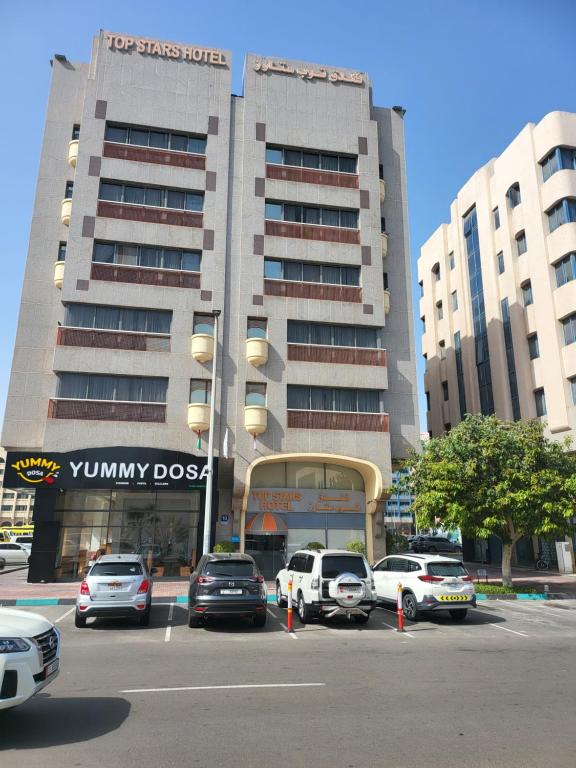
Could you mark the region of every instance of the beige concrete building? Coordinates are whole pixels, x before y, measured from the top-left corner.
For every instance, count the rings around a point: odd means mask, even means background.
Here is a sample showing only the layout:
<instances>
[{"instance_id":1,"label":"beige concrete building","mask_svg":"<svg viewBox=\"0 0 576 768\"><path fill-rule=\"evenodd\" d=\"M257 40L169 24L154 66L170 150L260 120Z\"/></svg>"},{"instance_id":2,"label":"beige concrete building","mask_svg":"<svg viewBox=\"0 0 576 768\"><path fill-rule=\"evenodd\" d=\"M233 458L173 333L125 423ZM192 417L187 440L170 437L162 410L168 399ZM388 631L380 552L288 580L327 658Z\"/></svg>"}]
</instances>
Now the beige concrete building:
<instances>
[{"instance_id":1,"label":"beige concrete building","mask_svg":"<svg viewBox=\"0 0 576 768\"><path fill-rule=\"evenodd\" d=\"M34 491L27 489L5 489L3 485L6 459L6 451L0 447L0 529L17 525L24 525L32 522L32 515L34 504Z\"/></svg>"},{"instance_id":2,"label":"beige concrete building","mask_svg":"<svg viewBox=\"0 0 576 768\"><path fill-rule=\"evenodd\" d=\"M551 438L576 437L576 113L552 112L536 124L528 124L498 158L492 159L466 182L451 205L450 222L439 227L422 248L417 270L421 290L420 315L423 324L422 351L426 360L425 382L428 428L433 437L442 434L461 420L465 413L494 413L503 419L544 419Z\"/></svg>"}]
</instances>

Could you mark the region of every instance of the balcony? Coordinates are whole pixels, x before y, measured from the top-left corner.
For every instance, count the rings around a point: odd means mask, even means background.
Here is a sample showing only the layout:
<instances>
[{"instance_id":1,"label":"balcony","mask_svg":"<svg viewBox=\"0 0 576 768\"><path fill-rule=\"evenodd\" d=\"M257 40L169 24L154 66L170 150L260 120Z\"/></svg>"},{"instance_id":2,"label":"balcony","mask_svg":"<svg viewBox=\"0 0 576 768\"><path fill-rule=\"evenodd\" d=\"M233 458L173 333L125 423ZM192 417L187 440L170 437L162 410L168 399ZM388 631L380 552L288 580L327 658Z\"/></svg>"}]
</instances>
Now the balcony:
<instances>
[{"instance_id":1,"label":"balcony","mask_svg":"<svg viewBox=\"0 0 576 768\"><path fill-rule=\"evenodd\" d=\"M377 432L389 432L389 414L356 413L324 411L311 411L289 410L287 424L288 428L307 429L336 430L352 432L362 431Z\"/></svg>"},{"instance_id":2,"label":"balcony","mask_svg":"<svg viewBox=\"0 0 576 768\"><path fill-rule=\"evenodd\" d=\"M312 283L293 281L286 281L274 279L264 279L264 291L265 295L293 298L338 301L354 303L361 303L362 299L362 292L360 287L356 286L347 286L328 284Z\"/></svg>"},{"instance_id":3,"label":"balcony","mask_svg":"<svg viewBox=\"0 0 576 768\"><path fill-rule=\"evenodd\" d=\"M202 228L203 224L203 213L175 209L171 209L135 204L113 202L100 200L97 205L97 216L101 217L119 219L140 222Z\"/></svg>"},{"instance_id":4,"label":"balcony","mask_svg":"<svg viewBox=\"0 0 576 768\"><path fill-rule=\"evenodd\" d=\"M79 140L76 139L69 142L68 159L68 163L71 167L76 168L77 162L78 153L79 145Z\"/></svg>"},{"instance_id":5,"label":"balcony","mask_svg":"<svg viewBox=\"0 0 576 768\"><path fill-rule=\"evenodd\" d=\"M93 261L91 271L91 279L96 280L179 288L194 289L200 289L200 274L194 272L123 265L110 264Z\"/></svg>"},{"instance_id":6,"label":"balcony","mask_svg":"<svg viewBox=\"0 0 576 768\"><path fill-rule=\"evenodd\" d=\"M56 288L61 289L63 284L65 267L65 261L56 261L54 265L54 284Z\"/></svg>"},{"instance_id":7,"label":"balcony","mask_svg":"<svg viewBox=\"0 0 576 768\"><path fill-rule=\"evenodd\" d=\"M252 337L246 339L246 361L255 367L259 367L267 363L268 357L268 341L266 338Z\"/></svg>"},{"instance_id":8,"label":"balcony","mask_svg":"<svg viewBox=\"0 0 576 768\"><path fill-rule=\"evenodd\" d=\"M192 335L191 340L191 354L194 359L199 362L206 362L213 359L214 351L214 339L213 335L204 333L197 333Z\"/></svg>"},{"instance_id":9,"label":"balcony","mask_svg":"<svg viewBox=\"0 0 576 768\"><path fill-rule=\"evenodd\" d=\"M334 171L327 171L295 166L288 166L272 164L266 164L266 177L272 179L307 183L345 188L358 189L358 175L354 174L342 173Z\"/></svg>"},{"instance_id":10,"label":"balcony","mask_svg":"<svg viewBox=\"0 0 576 768\"><path fill-rule=\"evenodd\" d=\"M265 234L271 236L287 237L336 243L351 244L360 244L360 239L359 230L350 228L325 226L320 224L304 224L296 222L279 221L270 219L265 220Z\"/></svg>"},{"instance_id":11,"label":"balcony","mask_svg":"<svg viewBox=\"0 0 576 768\"><path fill-rule=\"evenodd\" d=\"M264 433L267 428L267 410L266 406L256 405L246 405L244 410L245 412L245 428L248 433L255 436Z\"/></svg>"},{"instance_id":12,"label":"balcony","mask_svg":"<svg viewBox=\"0 0 576 768\"><path fill-rule=\"evenodd\" d=\"M61 203L61 221L65 226L69 226L70 222L72 206L72 198L64 198Z\"/></svg>"},{"instance_id":13,"label":"balcony","mask_svg":"<svg viewBox=\"0 0 576 768\"><path fill-rule=\"evenodd\" d=\"M66 346L117 349L126 350L156 352L170 352L170 336L163 334L150 334L138 332L118 331L59 326L57 336L57 346Z\"/></svg>"},{"instance_id":14,"label":"balcony","mask_svg":"<svg viewBox=\"0 0 576 768\"><path fill-rule=\"evenodd\" d=\"M379 189L380 203L383 203L385 200L385 182L383 179L379 179Z\"/></svg>"},{"instance_id":15,"label":"balcony","mask_svg":"<svg viewBox=\"0 0 576 768\"><path fill-rule=\"evenodd\" d=\"M49 399L48 418L57 419L97 420L110 421L133 422L147 422L164 423L166 419L166 404L130 402L63 399Z\"/></svg>"},{"instance_id":16,"label":"balcony","mask_svg":"<svg viewBox=\"0 0 576 768\"><path fill-rule=\"evenodd\" d=\"M200 433L209 429L210 421L210 404L204 403L191 403L188 405L187 422L189 428L196 433Z\"/></svg>"},{"instance_id":17,"label":"balcony","mask_svg":"<svg viewBox=\"0 0 576 768\"><path fill-rule=\"evenodd\" d=\"M386 259L388 252L388 234L382 231L381 236L381 249L382 257Z\"/></svg>"},{"instance_id":18,"label":"balcony","mask_svg":"<svg viewBox=\"0 0 576 768\"><path fill-rule=\"evenodd\" d=\"M388 315L390 312L390 291L388 290L384 290L383 295L383 306L385 315Z\"/></svg>"},{"instance_id":19,"label":"balcony","mask_svg":"<svg viewBox=\"0 0 576 768\"><path fill-rule=\"evenodd\" d=\"M387 363L387 355L385 349L375 349L348 347L325 346L288 343L288 360L294 361L328 363L337 364L364 365L386 367Z\"/></svg>"},{"instance_id":20,"label":"balcony","mask_svg":"<svg viewBox=\"0 0 576 768\"><path fill-rule=\"evenodd\" d=\"M159 164L182 168L205 170L206 158L202 155L195 155L190 153L140 146L123 144L111 142L104 142L103 151L103 156L116 159Z\"/></svg>"}]
</instances>

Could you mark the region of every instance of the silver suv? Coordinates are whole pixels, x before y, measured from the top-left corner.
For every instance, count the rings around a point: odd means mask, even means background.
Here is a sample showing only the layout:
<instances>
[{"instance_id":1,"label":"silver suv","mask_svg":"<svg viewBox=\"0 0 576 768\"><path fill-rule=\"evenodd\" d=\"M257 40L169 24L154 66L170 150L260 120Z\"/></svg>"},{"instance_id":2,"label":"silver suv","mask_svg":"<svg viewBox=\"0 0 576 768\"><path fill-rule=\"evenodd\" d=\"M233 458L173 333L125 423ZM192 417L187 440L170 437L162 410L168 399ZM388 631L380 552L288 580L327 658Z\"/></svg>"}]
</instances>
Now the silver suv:
<instances>
[{"instance_id":1,"label":"silver suv","mask_svg":"<svg viewBox=\"0 0 576 768\"><path fill-rule=\"evenodd\" d=\"M87 619L91 617L103 617L132 616L137 617L141 626L148 626L150 617L152 593L152 574L148 571L145 559L139 554L119 554L117 555L104 555L98 558L82 581L76 603L75 626L79 628L85 627Z\"/></svg>"}]
</instances>

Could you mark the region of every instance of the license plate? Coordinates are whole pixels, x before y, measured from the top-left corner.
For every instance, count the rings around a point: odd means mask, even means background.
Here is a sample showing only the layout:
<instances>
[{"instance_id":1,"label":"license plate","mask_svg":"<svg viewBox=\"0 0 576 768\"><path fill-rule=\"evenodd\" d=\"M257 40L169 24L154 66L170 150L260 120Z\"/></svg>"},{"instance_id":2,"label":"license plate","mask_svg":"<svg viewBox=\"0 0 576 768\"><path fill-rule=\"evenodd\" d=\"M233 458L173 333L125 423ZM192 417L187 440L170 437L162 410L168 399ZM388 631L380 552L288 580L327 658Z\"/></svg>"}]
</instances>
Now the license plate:
<instances>
[{"instance_id":1,"label":"license plate","mask_svg":"<svg viewBox=\"0 0 576 768\"><path fill-rule=\"evenodd\" d=\"M122 588L122 584L115 583L111 583L107 585L108 589L112 591L120 591Z\"/></svg>"},{"instance_id":2,"label":"license plate","mask_svg":"<svg viewBox=\"0 0 576 768\"><path fill-rule=\"evenodd\" d=\"M219 594L228 595L241 595L243 591L242 589L221 589Z\"/></svg>"},{"instance_id":3,"label":"license plate","mask_svg":"<svg viewBox=\"0 0 576 768\"><path fill-rule=\"evenodd\" d=\"M56 660L52 662L45 668L45 678L47 678L58 670L59 666L59 660Z\"/></svg>"},{"instance_id":4,"label":"license plate","mask_svg":"<svg viewBox=\"0 0 576 768\"><path fill-rule=\"evenodd\" d=\"M361 587L358 585L353 585L349 586L340 586L339 588L339 592L356 592L360 591Z\"/></svg>"},{"instance_id":5,"label":"license plate","mask_svg":"<svg viewBox=\"0 0 576 768\"><path fill-rule=\"evenodd\" d=\"M438 597L438 601L469 601L469 595L442 595Z\"/></svg>"}]
</instances>

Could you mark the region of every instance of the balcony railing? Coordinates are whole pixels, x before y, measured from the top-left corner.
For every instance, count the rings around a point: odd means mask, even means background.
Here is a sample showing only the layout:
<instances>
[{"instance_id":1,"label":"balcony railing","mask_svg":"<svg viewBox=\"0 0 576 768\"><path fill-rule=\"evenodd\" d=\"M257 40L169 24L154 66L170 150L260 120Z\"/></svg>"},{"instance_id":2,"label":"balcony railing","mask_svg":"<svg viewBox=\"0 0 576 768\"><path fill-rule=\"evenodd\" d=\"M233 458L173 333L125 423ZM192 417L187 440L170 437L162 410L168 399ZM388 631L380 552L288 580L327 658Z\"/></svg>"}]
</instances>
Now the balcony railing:
<instances>
[{"instance_id":1,"label":"balcony railing","mask_svg":"<svg viewBox=\"0 0 576 768\"><path fill-rule=\"evenodd\" d=\"M385 349L377 349L298 344L288 343L288 360L295 361L377 366L385 367L387 363L387 355Z\"/></svg>"},{"instance_id":2,"label":"balcony railing","mask_svg":"<svg viewBox=\"0 0 576 768\"><path fill-rule=\"evenodd\" d=\"M93 261L91 271L91 279L116 282L194 289L200 288L200 274L186 271L157 269L153 268L123 265L109 264Z\"/></svg>"},{"instance_id":3,"label":"balcony railing","mask_svg":"<svg viewBox=\"0 0 576 768\"><path fill-rule=\"evenodd\" d=\"M156 352L170 352L170 336L163 334L149 334L140 332L118 331L59 326L57 336L57 346L68 346L102 348Z\"/></svg>"},{"instance_id":4,"label":"balcony railing","mask_svg":"<svg viewBox=\"0 0 576 768\"><path fill-rule=\"evenodd\" d=\"M264 279L264 291L265 295L296 298L339 301L355 303L360 303L362 300L361 288L357 286L348 286L292 281L285 281L273 279Z\"/></svg>"},{"instance_id":5,"label":"balcony railing","mask_svg":"<svg viewBox=\"0 0 576 768\"><path fill-rule=\"evenodd\" d=\"M164 423L166 419L166 404L150 403L86 400L64 399L49 399L48 418L57 419L99 420L110 421L137 422L149 422Z\"/></svg>"},{"instance_id":6,"label":"balcony railing","mask_svg":"<svg viewBox=\"0 0 576 768\"><path fill-rule=\"evenodd\" d=\"M206 156L168 150L139 146L129 145L111 142L104 142L103 151L104 157L134 161L152 163L192 169L205 170Z\"/></svg>"},{"instance_id":7,"label":"balcony railing","mask_svg":"<svg viewBox=\"0 0 576 768\"><path fill-rule=\"evenodd\" d=\"M203 213L134 204L113 202L100 200L97 205L97 216L102 217L120 219L142 222L201 228L203 224Z\"/></svg>"},{"instance_id":8,"label":"balcony railing","mask_svg":"<svg viewBox=\"0 0 576 768\"><path fill-rule=\"evenodd\" d=\"M299 182L341 187L346 188L357 189L359 184L357 174L349 174L332 171L325 171L308 168L270 164L266 164L266 177L271 179L292 181Z\"/></svg>"},{"instance_id":9,"label":"balcony railing","mask_svg":"<svg viewBox=\"0 0 576 768\"><path fill-rule=\"evenodd\" d=\"M308 429L336 430L354 432L352 431L389 432L389 414L356 413L342 412L288 410L288 421L287 425L289 428Z\"/></svg>"},{"instance_id":10,"label":"balcony railing","mask_svg":"<svg viewBox=\"0 0 576 768\"><path fill-rule=\"evenodd\" d=\"M340 227L335 227L313 224L304 224L296 222L290 222L267 219L265 222L265 235L295 238L327 242L349 244L359 244L360 240L359 230L350 228Z\"/></svg>"}]
</instances>

